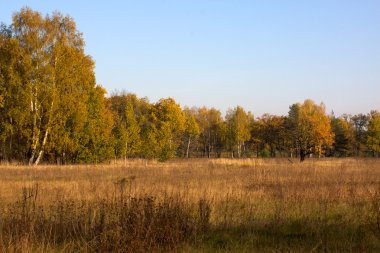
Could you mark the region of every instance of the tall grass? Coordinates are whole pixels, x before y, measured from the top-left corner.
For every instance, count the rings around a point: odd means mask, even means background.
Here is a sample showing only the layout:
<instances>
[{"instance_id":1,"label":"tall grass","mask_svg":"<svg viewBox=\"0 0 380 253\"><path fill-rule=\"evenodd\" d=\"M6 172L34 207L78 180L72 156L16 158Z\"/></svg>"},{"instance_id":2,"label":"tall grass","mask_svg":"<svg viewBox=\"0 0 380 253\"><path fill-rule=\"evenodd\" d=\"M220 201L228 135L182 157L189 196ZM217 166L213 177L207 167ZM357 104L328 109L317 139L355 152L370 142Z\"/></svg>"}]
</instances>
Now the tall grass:
<instances>
[{"instance_id":1,"label":"tall grass","mask_svg":"<svg viewBox=\"0 0 380 253\"><path fill-rule=\"evenodd\" d=\"M311 159L303 163L286 159L250 159L242 160L220 159L213 160L189 159L162 163L140 160L100 165L44 166L39 167L7 166L0 167L0 252L223 252L282 252L329 251L380 252L380 159Z\"/></svg>"}]
</instances>

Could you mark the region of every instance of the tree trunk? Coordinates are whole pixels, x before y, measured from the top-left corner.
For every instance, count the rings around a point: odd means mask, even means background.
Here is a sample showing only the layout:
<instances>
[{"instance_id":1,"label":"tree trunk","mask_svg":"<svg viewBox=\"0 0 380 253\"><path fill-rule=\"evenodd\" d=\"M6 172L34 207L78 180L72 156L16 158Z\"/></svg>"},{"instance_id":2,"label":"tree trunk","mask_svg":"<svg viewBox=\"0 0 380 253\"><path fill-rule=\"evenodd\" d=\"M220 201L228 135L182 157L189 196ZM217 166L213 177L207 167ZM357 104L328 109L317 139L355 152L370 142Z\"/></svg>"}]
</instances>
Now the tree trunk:
<instances>
[{"instance_id":1,"label":"tree trunk","mask_svg":"<svg viewBox=\"0 0 380 253\"><path fill-rule=\"evenodd\" d=\"M208 158L212 157L211 156L211 132L209 129L208 134Z\"/></svg>"},{"instance_id":2,"label":"tree trunk","mask_svg":"<svg viewBox=\"0 0 380 253\"><path fill-rule=\"evenodd\" d=\"M37 151L37 147L40 131L40 130L37 126L37 115L38 111L37 106L37 99L35 94L32 95L36 98L35 99L34 102L32 99L31 103L31 107L33 115L32 130L32 140L31 151L31 155L29 159L29 166L31 166L33 164L35 156Z\"/></svg>"},{"instance_id":3,"label":"tree trunk","mask_svg":"<svg viewBox=\"0 0 380 253\"><path fill-rule=\"evenodd\" d=\"M304 150L300 150L300 162L303 162L305 160L306 154Z\"/></svg>"},{"instance_id":4,"label":"tree trunk","mask_svg":"<svg viewBox=\"0 0 380 253\"><path fill-rule=\"evenodd\" d=\"M189 135L187 146L186 154L186 158L189 158L189 151L191 142L191 138Z\"/></svg>"},{"instance_id":5,"label":"tree trunk","mask_svg":"<svg viewBox=\"0 0 380 253\"><path fill-rule=\"evenodd\" d=\"M271 152L271 157L274 157L272 158L276 157L276 149L277 148L273 147L273 145L270 145L270 151L271 149L270 154Z\"/></svg>"},{"instance_id":6,"label":"tree trunk","mask_svg":"<svg viewBox=\"0 0 380 253\"><path fill-rule=\"evenodd\" d=\"M43 108L41 103L41 115L38 115L38 98L37 100L39 90L34 80L33 79L34 85L31 89L32 98L31 103L31 110L33 114L33 130L32 139L31 156L29 160L29 165L38 165L43 156L45 147L47 140L50 128L51 120L53 112L54 100L54 92L51 96L52 99L50 107L50 111L48 111L48 118L46 126L46 130L45 133L37 159L34 161L36 155L39 142L39 135L41 134L43 113ZM56 72L57 56L54 60L54 65L52 85L53 89L55 88L56 84L56 80L55 78ZM39 123L37 127L37 117L39 117ZM37 64L37 70L39 67Z\"/></svg>"},{"instance_id":7,"label":"tree trunk","mask_svg":"<svg viewBox=\"0 0 380 253\"><path fill-rule=\"evenodd\" d=\"M128 143L127 141L125 145L127 146L125 146L126 148L125 154L124 157L124 166L126 166L127 158L127 153Z\"/></svg>"},{"instance_id":8,"label":"tree trunk","mask_svg":"<svg viewBox=\"0 0 380 253\"><path fill-rule=\"evenodd\" d=\"M28 162L32 162L35 167L37 165L38 165L43 156L44 152L45 145L46 145L49 132L51 123L51 120L53 112L54 100L51 102L50 109L50 110L48 118L47 125L45 133L41 146L38 156L35 162L34 163L33 162L33 160L32 160ZM34 158L34 154L31 158L31 159ZM37 141L38 143L38 140Z\"/></svg>"},{"instance_id":9,"label":"tree trunk","mask_svg":"<svg viewBox=\"0 0 380 253\"><path fill-rule=\"evenodd\" d=\"M34 163L35 166L39 164L40 160L41 160L44 153L44 148L46 144L48 136L49 130L49 126L46 130L43 141L41 148L41 149L37 158L35 162Z\"/></svg>"}]
</instances>

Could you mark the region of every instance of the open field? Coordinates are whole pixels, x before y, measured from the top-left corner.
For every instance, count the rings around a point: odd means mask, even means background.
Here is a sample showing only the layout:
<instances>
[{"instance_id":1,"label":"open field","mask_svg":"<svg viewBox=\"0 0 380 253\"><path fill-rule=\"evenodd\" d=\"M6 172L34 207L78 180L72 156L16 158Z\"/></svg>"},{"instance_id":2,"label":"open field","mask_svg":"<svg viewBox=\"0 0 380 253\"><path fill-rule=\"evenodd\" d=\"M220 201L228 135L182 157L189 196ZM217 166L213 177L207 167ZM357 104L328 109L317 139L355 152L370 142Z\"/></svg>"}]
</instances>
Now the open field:
<instances>
[{"instance_id":1,"label":"open field","mask_svg":"<svg viewBox=\"0 0 380 253\"><path fill-rule=\"evenodd\" d=\"M301 164L297 160L275 159L228 160L188 159L160 163L153 161L136 160L123 164L52 166L26 167L9 165L0 167L0 252L105 252L109 251L124 252L168 251L181 252L348 252L380 252L380 160L370 159L310 159Z\"/></svg>"}]
</instances>

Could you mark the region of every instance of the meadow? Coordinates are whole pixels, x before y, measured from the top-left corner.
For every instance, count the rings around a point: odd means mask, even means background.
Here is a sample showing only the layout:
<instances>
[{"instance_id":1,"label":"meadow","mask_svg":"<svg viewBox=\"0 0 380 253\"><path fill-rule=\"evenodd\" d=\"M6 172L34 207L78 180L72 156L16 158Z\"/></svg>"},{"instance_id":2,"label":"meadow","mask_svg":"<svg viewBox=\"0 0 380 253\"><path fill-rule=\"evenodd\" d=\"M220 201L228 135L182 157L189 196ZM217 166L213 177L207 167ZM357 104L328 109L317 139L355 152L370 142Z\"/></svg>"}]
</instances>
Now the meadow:
<instances>
[{"instance_id":1,"label":"meadow","mask_svg":"<svg viewBox=\"0 0 380 253\"><path fill-rule=\"evenodd\" d=\"M97 165L43 165L35 167L12 165L0 165L0 252L380 252L380 159L309 159L302 163L296 160L280 159L180 159L163 163L145 160L120 161Z\"/></svg>"}]
</instances>

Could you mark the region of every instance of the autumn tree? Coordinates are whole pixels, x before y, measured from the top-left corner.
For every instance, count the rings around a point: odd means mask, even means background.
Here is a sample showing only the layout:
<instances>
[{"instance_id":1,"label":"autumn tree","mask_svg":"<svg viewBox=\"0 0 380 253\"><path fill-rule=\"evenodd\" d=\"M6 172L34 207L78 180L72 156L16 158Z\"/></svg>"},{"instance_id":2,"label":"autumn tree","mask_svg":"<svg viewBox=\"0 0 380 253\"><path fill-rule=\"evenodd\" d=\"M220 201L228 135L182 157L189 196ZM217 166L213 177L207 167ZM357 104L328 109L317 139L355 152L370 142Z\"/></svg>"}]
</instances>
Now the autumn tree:
<instances>
[{"instance_id":1,"label":"autumn tree","mask_svg":"<svg viewBox=\"0 0 380 253\"><path fill-rule=\"evenodd\" d=\"M54 116L53 112L57 95L56 88L56 67L59 55L56 45L60 42L56 28L50 21L50 19L44 19L39 12L35 12L28 8L23 8L20 12L13 16L13 22L14 36L19 42L19 48L23 56L21 60L24 68L23 78L22 82L26 84L26 88L29 92L31 121L31 136L29 164L38 164L42 157L51 127L51 121Z\"/></svg>"},{"instance_id":2,"label":"autumn tree","mask_svg":"<svg viewBox=\"0 0 380 253\"><path fill-rule=\"evenodd\" d=\"M287 120L287 126L290 132L295 147L298 151L300 156L300 160L304 161L305 157L310 154L316 154L319 156L324 152L324 148L332 146L333 140L333 134L331 130L330 118L325 114L325 107L323 104L317 105L311 100L305 100L303 104L293 104L290 108Z\"/></svg>"},{"instance_id":3,"label":"autumn tree","mask_svg":"<svg viewBox=\"0 0 380 253\"><path fill-rule=\"evenodd\" d=\"M84 53L83 42L73 20L56 12L50 19L58 27L67 35L62 36L62 44L56 46L58 55L54 72L55 76L55 86L53 114L49 136L50 141L46 146L47 155L51 157L55 157L63 163L89 161L95 162L104 159L101 154L93 155L94 149L89 148L86 134L95 129L89 129L89 125L96 127L103 125L105 129L109 129L113 122L109 118L109 112L105 105L104 95L106 91L96 84L94 70L94 62L89 56ZM91 153L87 158L83 156L83 151L86 150L83 146L87 146L87 151ZM78 39L73 39L76 35Z\"/></svg>"},{"instance_id":4,"label":"autumn tree","mask_svg":"<svg viewBox=\"0 0 380 253\"><path fill-rule=\"evenodd\" d=\"M28 8L24 8L14 14L11 26L0 24L0 161L18 160L31 165L38 165L41 161L61 163L101 162L111 158L125 158L132 157L157 158L163 161L174 157L185 156L222 157L224 152L231 152L233 157L248 156L250 150L257 150L257 155L274 157L288 151L291 155L296 152L302 162L308 154L344 156L357 155L368 155L379 156L380 139L379 135L380 115L377 111L352 116L328 117L323 104L319 105L309 100L291 106L287 117L265 114L254 121L253 115L239 106L228 111L224 120L219 109L202 107L182 110L179 104L172 98L162 99L155 103L150 103L148 99L125 93L116 94L106 97L106 90L96 83L94 70L95 64L91 57L84 52L84 40L73 19L57 12L44 16Z\"/></svg>"},{"instance_id":5,"label":"autumn tree","mask_svg":"<svg viewBox=\"0 0 380 253\"><path fill-rule=\"evenodd\" d=\"M333 155L341 157L346 157L352 154L352 147L354 139L354 131L348 116L343 116L338 118L333 117L331 121L332 129L332 131L334 134Z\"/></svg>"},{"instance_id":6,"label":"autumn tree","mask_svg":"<svg viewBox=\"0 0 380 253\"><path fill-rule=\"evenodd\" d=\"M367 144L368 149L372 152L373 156L379 155L380 151L380 113L377 111L372 111L369 115L368 131Z\"/></svg>"},{"instance_id":7,"label":"autumn tree","mask_svg":"<svg viewBox=\"0 0 380 253\"><path fill-rule=\"evenodd\" d=\"M109 117L104 98L105 90L95 84L94 61L84 53L84 41L72 18L56 13L42 17L40 13L34 11L29 8L24 8L14 15L11 27L7 29L2 28L1 36L0 55L2 53L0 69L0 89L4 89L2 108L2 129L1 134L3 143L15 145L13 136L17 135L18 147L22 157L27 157L28 163L36 165L42 160L45 154L49 160L55 157L68 158L72 161L76 161L85 146L89 147L89 143L86 143L86 134L94 130L90 127L103 126L106 130L113 121ZM89 151L100 153L99 145ZM93 145L97 135L89 137Z\"/></svg>"},{"instance_id":8,"label":"autumn tree","mask_svg":"<svg viewBox=\"0 0 380 253\"><path fill-rule=\"evenodd\" d=\"M57 126L57 121L63 121L57 117L64 114L57 113L58 111L62 112L59 103L63 87L72 84L77 84L77 74L74 65L79 60L86 59L83 50L84 43L80 33L76 29L74 21L70 17L65 17L58 13L55 13L51 16L42 17L40 13L35 12L28 8L23 8L19 13L14 14L12 26L14 37L19 43L19 49L22 55L21 61L23 67L23 71L21 76L22 82L29 93L28 98L30 105L30 129L31 127L29 164L38 164L41 160L43 155L46 151L47 142L53 127ZM92 71L93 65L91 61L90 66L90 72ZM81 61L78 66L86 65Z\"/></svg>"},{"instance_id":9,"label":"autumn tree","mask_svg":"<svg viewBox=\"0 0 380 253\"><path fill-rule=\"evenodd\" d=\"M242 151L245 147L245 142L250 139L250 123L253 119L253 116L249 112L247 113L242 107L238 106L236 108L228 110L226 116L226 122L228 129L228 134L227 141L232 152L232 157L234 157L234 151L236 150L238 159L242 156Z\"/></svg>"},{"instance_id":10,"label":"autumn tree","mask_svg":"<svg viewBox=\"0 0 380 253\"><path fill-rule=\"evenodd\" d=\"M195 118L196 111L186 108L184 109L185 121L185 127L183 137L184 137L185 153L185 157L189 159L190 148L192 143L200 134L200 128Z\"/></svg>"},{"instance_id":11,"label":"autumn tree","mask_svg":"<svg viewBox=\"0 0 380 253\"><path fill-rule=\"evenodd\" d=\"M220 157L225 141L224 141L226 129L224 122L221 115L220 111L214 108L200 107L202 108L198 108L197 112L195 117L200 129L200 144L203 151L203 156L208 156L206 157L211 158L213 151L217 157Z\"/></svg>"},{"instance_id":12,"label":"autumn tree","mask_svg":"<svg viewBox=\"0 0 380 253\"><path fill-rule=\"evenodd\" d=\"M358 156L365 154L366 150L366 143L368 131L368 125L369 119L368 115L362 114L358 114L351 117L351 121L354 128L354 134L355 138L354 145L354 151L357 157Z\"/></svg>"},{"instance_id":13,"label":"autumn tree","mask_svg":"<svg viewBox=\"0 0 380 253\"><path fill-rule=\"evenodd\" d=\"M182 110L172 97L167 99L162 99L155 104L152 111L152 117L154 124L152 135L151 137L155 137L155 141L157 145L157 155L160 160L164 161L171 158L176 157L178 148L181 143L181 137L185 129L186 118Z\"/></svg>"},{"instance_id":14,"label":"autumn tree","mask_svg":"<svg viewBox=\"0 0 380 253\"><path fill-rule=\"evenodd\" d=\"M114 94L109 98L110 108L112 110L115 123L113 129L113 135L115 138L115 155L118 157L124 157L124 160L131 156L135 156L139 154L141 150L141 138L140 134L141 130L138 120L138 110L140 101L135 94Z\"/></svg>"},{"instance_id":15,"label":"autumn tree","mask_svg":"<svg viewBox=\"0 0 380 253\"><path fill-rule=\"evenodd\" d=\"M18 159L23 160L27 159L28 147L27 149L30 134L30 130L26 126L29 120L29 114L28 109L30 106L29 93L27 89L27 85L22 81L22 76L24 71L24 67L20 60L23 56L19 46L19 41L14 37L12 28L2 24L0 27L0 159L7 161L14 159Z\"/></svg>"},{"instance_id":16,"label":"autumn tree","mask_svg":"<svg viewBox=\"0 0 380 253\"><path fill-rule=\"evenodd\" d=\"M88 116L85 122L83 131L81 133L81 143L78 155L78 160L88 162L101 162L113 157L114 152L113 145L113 139L111 135L113 123L113 119L111 111L107 108L105 96L106 90L100 86L96 86L89 92L88 109Z\"/></svg>"},{"instance_id":17,"label":"autumn tree","mask_svg":"<svg viewBox=\"0 0 380 253\"><path fill-rule=\"evenodd\" d=\"M280 152L286 150L287 144L287 139L285 125L285 117L267 114L264 114L254 122L252 130L252 135L254 139L260 146L260 150L262 150L264 157L267 151L269 156L274 157L276 156L276 152Z\"/></svg>"}]
</instances>

